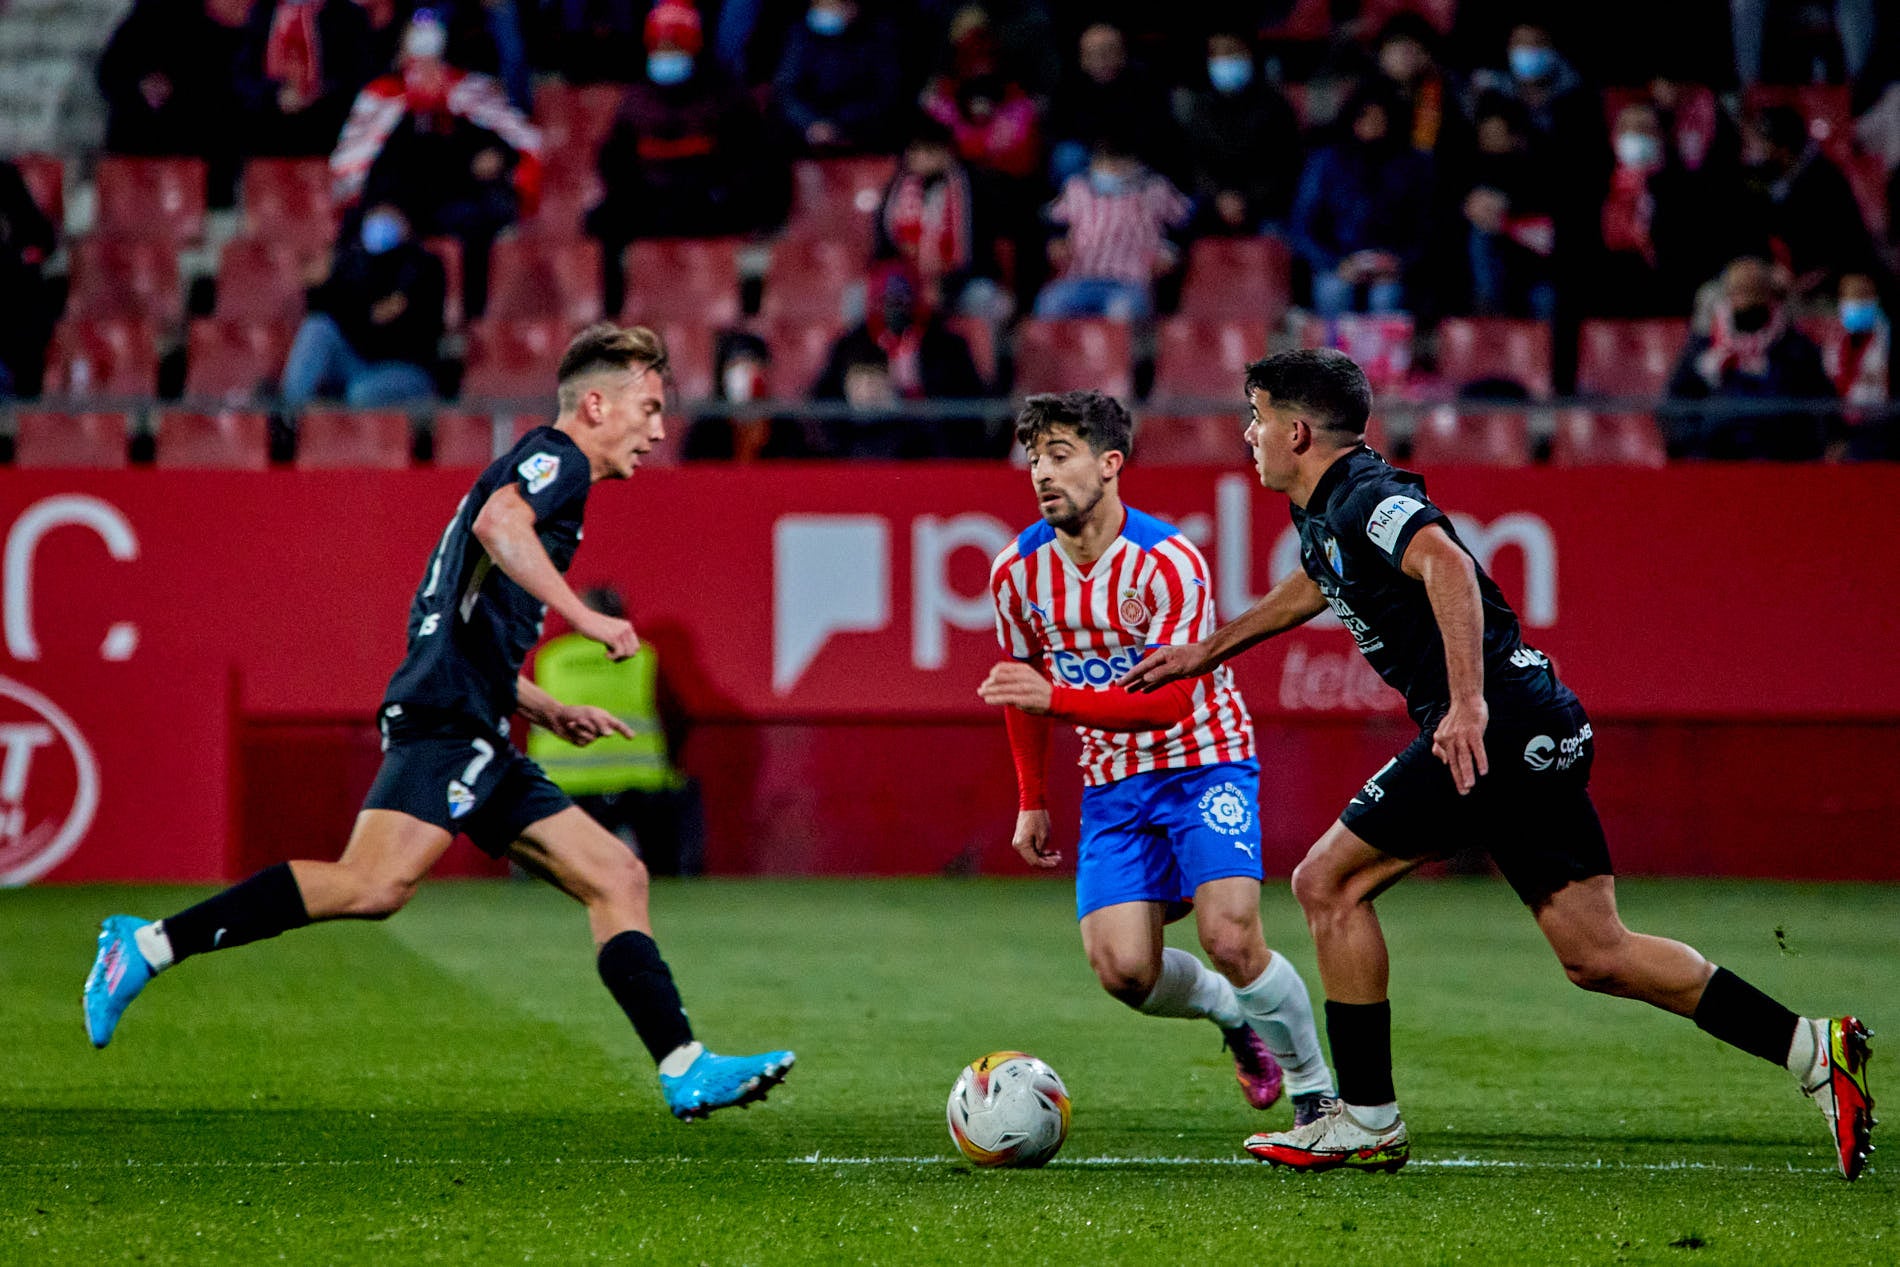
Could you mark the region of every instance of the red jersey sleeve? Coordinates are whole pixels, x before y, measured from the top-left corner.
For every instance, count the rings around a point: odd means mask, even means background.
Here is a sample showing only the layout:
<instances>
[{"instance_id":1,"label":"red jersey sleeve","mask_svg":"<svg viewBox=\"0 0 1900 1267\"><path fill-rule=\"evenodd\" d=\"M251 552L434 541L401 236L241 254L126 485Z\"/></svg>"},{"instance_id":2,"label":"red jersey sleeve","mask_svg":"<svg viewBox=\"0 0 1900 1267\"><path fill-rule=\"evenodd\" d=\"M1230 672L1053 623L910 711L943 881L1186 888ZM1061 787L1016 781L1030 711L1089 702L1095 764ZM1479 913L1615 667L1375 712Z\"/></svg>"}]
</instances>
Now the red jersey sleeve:
<instances>
[{"instance_id":1,"label":"red jersey sleeve","mask_svg":"<svg viewBox=\"0 0 1900 1267\"><path fill-rule=\"evenodd\" d=\"M1095 690L1068 687L1058 684L1053 687L1050 716L1055 720L1105 731L1140 732L1169 729L1189 717L1196 708L1196 686L1208 679L1199 678L1174 682L1153 692L1134 694L1120 687Z\"/></svg>"}]
</instances>

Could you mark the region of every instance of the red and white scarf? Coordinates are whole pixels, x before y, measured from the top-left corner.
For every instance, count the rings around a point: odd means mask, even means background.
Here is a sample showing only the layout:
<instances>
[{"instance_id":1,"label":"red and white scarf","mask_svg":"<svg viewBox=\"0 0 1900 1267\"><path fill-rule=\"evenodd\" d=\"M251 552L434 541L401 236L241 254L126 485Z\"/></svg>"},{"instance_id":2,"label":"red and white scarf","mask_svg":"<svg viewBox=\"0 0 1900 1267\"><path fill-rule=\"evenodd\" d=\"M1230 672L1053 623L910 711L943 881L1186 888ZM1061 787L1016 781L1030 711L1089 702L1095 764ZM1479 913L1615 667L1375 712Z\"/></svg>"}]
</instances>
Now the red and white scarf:
<instances>
[{"instance_id":1,"label":"red and white scarf","mask_svg":"<svg viewBox=\"0 0 1900 1267\"><path fill-rule=\"evenodd\" d=\"M902 256L924 277L933 280L969 266L972 256L969 187L963 173L953 171L940 180L932 181L906 173L898 176L883 211L885 231Z\"/></svg>"},{"instance_id":2,"label":"red and white scarf","mask_svg":"<svg viewBox=\"0 0 1900 1267\"><path fill-rule=\"evenodd\" d=\"M265 70L267 78L284 85L306 102L318 96L322 80L321 59L321 43L318 31L317 16L322 0L281 0L273 14L265 52Z\"/></svg>"}]
</instances>

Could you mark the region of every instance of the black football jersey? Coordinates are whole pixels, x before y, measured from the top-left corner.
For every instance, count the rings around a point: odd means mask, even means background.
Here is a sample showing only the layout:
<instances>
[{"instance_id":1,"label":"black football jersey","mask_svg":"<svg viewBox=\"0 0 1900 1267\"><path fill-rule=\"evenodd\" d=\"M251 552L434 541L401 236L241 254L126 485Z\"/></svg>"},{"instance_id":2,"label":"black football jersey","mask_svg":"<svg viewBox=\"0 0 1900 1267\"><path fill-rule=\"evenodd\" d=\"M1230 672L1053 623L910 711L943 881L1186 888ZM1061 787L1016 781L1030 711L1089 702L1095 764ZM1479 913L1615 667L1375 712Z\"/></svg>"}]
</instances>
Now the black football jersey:
<instances>
[{"instance_id":1,"label":"black football jersey","mask_svg":"<svg viewBox=\"0 0 1900 1267\"><path fill-rule=\"evenodd\" d=\"M546 608L495 566L471 528L493 492L512 481L536 515L535 532L556 568L565 573L581 541L583 515L591 482L589 462L569 436L548 426L526 434L510 452L487 467L461 501L431 557L411 605L407 630L407 655L390 682L384 701L462 715L493 731L505 733L507 720L516 709L516 679L526 656L541 636Z\"/></svg>"},{"instance_id":2,"label":"black football jersey","mask_svg":"<svg viewBox=\"0 0 1900 1267\"><path fill-rule=\"evenodd\" d=\"M1401 566L1405 551L1419 531L1436 524L1469 553L1448 517L1429 500L1421 476L1392 467L1379 455L1362 447L1338 459L1321 477L1306 508L1292 507L1292 517L1300 539L1302 565L1381 678L1404 695L1408 712L1421 726L1432 727L1450 706L1444 643L1423 582L1406 575ZM1518 619L1498 587L1474 558L1482 605L1484 695L1493 717L1517 716L1575 698L1556 678L1547 656L1523 643Z\"/></svg>"}]
</instances>

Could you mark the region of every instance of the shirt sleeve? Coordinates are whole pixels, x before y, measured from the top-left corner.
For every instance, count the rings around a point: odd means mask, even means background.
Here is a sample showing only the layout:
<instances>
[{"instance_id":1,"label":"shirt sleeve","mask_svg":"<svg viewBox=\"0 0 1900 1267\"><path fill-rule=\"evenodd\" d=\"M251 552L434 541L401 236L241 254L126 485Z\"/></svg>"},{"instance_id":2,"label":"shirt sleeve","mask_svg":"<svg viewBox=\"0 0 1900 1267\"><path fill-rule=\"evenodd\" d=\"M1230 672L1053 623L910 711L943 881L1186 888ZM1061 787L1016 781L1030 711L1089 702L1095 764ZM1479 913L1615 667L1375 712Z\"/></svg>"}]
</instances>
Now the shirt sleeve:
<instances>
[{"instance_id":1,"label":"shirt sleeve","mask_svg":"<svg viewBox=\"0 0 1900 1267\"><path fill-rule=\"evenodd\" d=\"M1369 480L1353 491L1339 511L1329 516L1333 530L1355 541L1364 540L1395 569L1400 568L1406 551L1414 537L1425 528L1447 520L1445 513L1429 501L1422 487L1393 480Z\"/></svg>"},{"instance_id":2,"label":"shirt sleeve","mask_svg":"<svg viewBox=\"0 0 1900 1267\"><path fill-rule=\"evenodd\" d=\"M549 439L526 447L518 453L512 474L516 487L534 511L537 523L545 520L577 498L585 496L591 482L587 463L576 446Z\"/></svg>"},{"instance_id":3,"label":"shirt sleeve","mask_svg":"<svg viewBox=\"0 0 1900 1267\"><path fill-rule=\"evenodd\" d=\"M1198 549L1184 537L1176 536L1164 541L1150 554L1155 563L1146 592L1151 614L1146 642L1149 647L1190 644L1208 636L1214 629L1214 611L1207 564Z\"/></svg>"},{"instance_id":4,"label":"shirt sleeve","mask_svg":"<svg viewBox=\"0 0 1900 1267\"><path fill-rule=\"evenodd\" d=\"M1009 567L1019 556L1013 544L993 562L990 581L992 597L995 610L999 644L1006 653L1017 660L1028 660L1038 657L1042 650L1034 633L1023 614L1024 604Z\"/></svg>"}]
</instances>

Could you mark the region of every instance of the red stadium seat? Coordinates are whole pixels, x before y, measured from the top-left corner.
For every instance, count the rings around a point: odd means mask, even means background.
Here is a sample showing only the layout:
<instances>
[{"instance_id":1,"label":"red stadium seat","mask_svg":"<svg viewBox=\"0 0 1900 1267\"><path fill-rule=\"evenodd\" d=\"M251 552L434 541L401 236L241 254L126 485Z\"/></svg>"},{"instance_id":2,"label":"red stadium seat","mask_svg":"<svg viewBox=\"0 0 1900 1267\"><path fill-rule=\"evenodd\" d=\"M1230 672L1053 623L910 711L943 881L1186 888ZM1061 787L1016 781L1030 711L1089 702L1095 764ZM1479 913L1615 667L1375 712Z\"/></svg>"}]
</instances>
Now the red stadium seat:
<instances>
[{"instance_id":1,"label":"red stadium seat","mask_svg":"<svg viewBox=\"0 0 1900 1267\"><path fill-rule=\"evenodd\" d=\"M269 322L300 321L305 312L306 281L321 264L313 263L310 247L272 238L239 237L227 243L220 256L217 277L216 312L219 316Z\"/></svg>"},{"instance_id":2,"label":"red stadium seat","mask_svg":"<svg viewBox=\"0 0 1900 1267\"><path fill-rule=\"evenodd\" d=\"M535 90L533 121L542 134L543 153L551 158L577 150L591 166L593 157L612 129L613 121L626 91L622 84L571 85L556 81L544 81Z\"/></svg>"},{"instance_id":3,"label":"red stadium seat","mask_svg":"<svg viewBox=\"0 0 1900 1267\"><path fill-rule=\"evenodd\" d=\"M843 316L844 300L851 288L863 286L868 269L866 254L856 243L830 239L806 238L784 238L775 244L767 273L761 311L770 318L798 316L821 321Z\"/></svg>"},{"instance_id":4,"label":"red stadium seat","mask_svg":"<svg viewBox=\"0 0 1900 1267\"><path fill-rule=\"evenodd\" d=\"M1461 413L1451 407L1439 407L1422 415L1413 434L1411 456L1418 465L1521 467L1530 463L1530 443L1528 417L1520 412Z\"/></svg>"},{"instance_id":5,"label":"red stadium seat","mask_svg":"<svg viewBox=\"0 0 1900 1267\"><path fill-rule=\"evenodd\" d=\"M595 240L580 238L563 240L547 237L496 240L491 253L489 295L486 316L499 318L558 317L577 327L597 320L601 317L602 275L601 247Z\"/></svg>"},{"instance_id":6,"label":"red stadium seat","mask_svg":"<svg viewBox=\"0 0 1900 1267\"><path fill-rule=\"evenodd\" d=\"M466 312L464 301L464 265L461 239L444 236L425 238L421 244L442 262L445 276L444 322L448 330L460 330L464 323Z\"/></svg>"},{"instance_id":7,"label":"red stadium seat","mask_svg":"<svg viewBox=\"0 0 1900 1267\"><path fill-rule=\"evenodd\" d=\"M626 252L625 268L626 298L623 311L629 321L659 313L672 320L722 326L737 320L741 309L737 255L738 239L718 238L713 239L659 239L636 241Z\"/></svg>"},{"instance_id":8,"label":"red stadium seat","mask_svg":"<svg viewBox=\"0 0 1900 1267\"><path fill-rule=\"evenodd\" d=\"M306 248L330 245L337 234L338 215L331 198L331 176L326 158L255 158L246 163L242 185L242 204L246 234Z\"/></svg>"},{"instance_id":9,"label":"red stadium seat","mask_svg":"<svg viewBox=\"0 0 1900 1267\"><path fill-rule=\"evenodd\" d=\"M1545 322L1499 318L1447 318L1438 327L1438 373L1455 389L1483 379L1508 379L1523 385L1535 399L1548 399L1552 393L1551 327Z\"/></svg>"},{"instance_id":10,"label":"red stadium seat","mask_svg":"<svg viewBox=\"0 0 1900 1267\"><path fill-rule=\"evenodd\" d=\"M64 203L64 160L56 155L41 153L28 153L16 156L12 160L18 169L30 196L56 229L63 231L65 214Z\"/></svg>"},{"instance_id":11,"label":"red stadium seat","mask_svg":"<svg viewBox=\"0 0 1900 1267\"><path fill-rule=\"evenodd\" d=\"M1158 402L1188 398L1240 401L1247 364L1266 354L1269 334L1266 321L1179 316L1164 320L1159 327L1155 379L1150 398Z\"/></svg>"},{"instance_id":12,"label":"red stadium seat","mask_svg":"<svg viewBox=\"0 0 1900 1267\"><path fill-rule=\"evenodd\" d=\"M994 323L984 318L971 316L951 316L944 319L946 328L963 338L970 349L975 367L982 382L993 389L997 382L998 356L996 327Z\"/></svg>"},{"instance_id":13,"label":"red stadium seat","mask_svg":"<svg viewBox=\"0 0 1900 1267\"><path fill-rule=\"evenodd\" d=\"M1259 33L1261 38L1282 41L1297 41L1312 42L1325 40L1332 31L1331 0L1296 0L1288 9L1287 16L1276 24L1263 28Z\"/></svg>"},{"instance_id":14,"label":"red stadium seat","mask_svg":"<svg viewBox=\"0 0 1900 1267\"><path fill-rule=\"evenodd\" d=\"M669 367L677 397L682 401L704 400L714 395L715 333L713 328L702 324L676 321L661 321L650 324L660 336L667 352Z\"/></svg>"},{"instance_id":15,"label":"red stadium seat","mask_svg":"<svg viewBox=\"0 0 1900 1267\"><path fill-rule=\"evenodd\" d=\"M1192 244L1178 310L1184 315L1262 320L1272 325L1281 321L1290 302L1291 251L1281 239L1269 236L1248 238L1204 238Z\"/></svg>"},{"instance_id":16,"label":"red stadium seat","mask_svg":"<svg viewBox=\"0 0 1900 1267\"><path fill-rule=\"evenodd\" d=\"M1146 413L1140 418L1134 441L1135 456L1144 467L1152 465L1215 465L1232 467L1246 460L1247 448L1242 437L1244 422L1238 409L1233 414L1182 416Z\"/></svg>"},{"instance_id":17,"label":"red stadium seat","mask_svg":"<svg viewBox=\"0 0 1900 1267\"><path fill-rule=\"evenodd\" d=\"M115 469L128 464L128 415L118 412L92 413L64 413L41 410L24 410L16 413L15 465L22 468L45 469Z\"/></svg>"},{"instance_id":18,"label":"red stadium seat","mask_svg":"<svg viewBox=\"0 0 1900 1267\"><path fill-rule=\"evenodd\" d=\"M572 333L569 324L558 318L511 319L485 319L471 324L468 334L467 368L462 385L462 396L502 399L541 398L553 395L559 361Z\"/></svg>"},{"instance_id":19,"label":"red stadium seat","mask_svg":"<svg viewBox=\"0 0 1900 1267\"><path fill-rule=\"evenodd\" d=\"M213 399L233 404L249 401L268 391L280 378L295 329L288 323L268 323L242 318L214 317L195 320L190 324L185 395L195 399Z\"/></svg>"},{"instance_id":20,"label":"red stadium seat","mask_svg":"<svg viewBox=\"0 0 1900 1267\"><path fill-rule=\"evenodd\" d=\"M97 203L95 231L101 234L163 238L177 244L197 243L204 239L206 163L197 158L139 158L108 154L100 158L94 174Z\"/></svg>"},{"instance_id":21,"label":"red stadium seat","mask_svg":"<svg viewBox=\"0 0 1900 1267\"><path fill-rule=\"evenodd\" d=\"M1816 84L1787 86L1757 84L1745 89L1744 106L1751 116L1773 106L1788 106L1798 111L1807 122L1810 137L1837 162L1843 162L1854 150L1854 132L1849 87L1845 85Z\"/></svg>"},{"instance_id":22,"label":"red stadium seat","mask_svg":"<svg viewBox=\"0 0 1900 1267\"><path fill-rule=\"evenodd\" d=\"M1653 417L1646 414L1595 414L1589 411L1572 409L1559 413L1551 449L1551 463L1557 466L1628 466L1660 468L1668 463L1665 442Z\"/></svg>"},{"instance_id":23,"label":"red stadium seat","mask_svg":"<svg viewBox=\"0 0 1900 1267\"><path fill-rule=\"evenodd\" d=\"M597 174L588 172L580 180L557 168L546 171L538 201L532 214L523 218L516 226L516 232L522 236L570 239L583 235L585 216L601 197Z\"/></svg>"},{"instance_id":24,"label":"red stadium seat","mask_svg":"<svg viewBox=\"0 0 1900 1267\"><path fill-rule=\"evenodd\" d=\"M1128 325L1106 319L1086 318L1082 319L1026 319L1019 324L1016 339L1016 390L1023 394L1094 388L1126 400L1133 395L1133 360Z\"/></svg>"},{"instance_id":25,"label":"red stadium seat","mask_svg":"<svg viewBox=\"0 0 1900 1267\"><path fill-rule=\"evenodd\" d=\"M794 164L792 205L785 233L787 238L830 238L850 243L867 257L873 240L875 219L885 191L896 171L896 159L887 157L858 157L800 161Z\"/></svg>"},{"instance_id":26,"label":"red stadium seat","mask_svg":"<svg viewBox=\"0 0 1900 1267\"><path fill-rule=\"evenodd\" d=\"M111 237L87 237L70 242L71 291L66 311L69 316L97 317L118 316L146 316L164 325L180 324L184 315L184 299L175 247L166 240Z\"/></svg>"},{"instance_id":27,"label":"red stadium seat","mask_svg":"<svg viewBox=\"0 0 1900 1267\"><path fill-rule=\"evenodd\" d=\"M1415 328L1413 318L1407 314L1364 314L1346 313L1330 321L1316 316L1306 317L1298 323L1297 334L1302 348L1332 347L1345 352L1361 365L1375 391L1393 390L1406 383L1411 372Z\"/></svg>"},{"instance_id":28,"label":"red stadium seat","mask_svg":"<svg viewBox=\"0 0 1900 1267\"><path fill-rule=\"evenodd\" d=\"M765 322L763 334L771 354L768 370L768 392L774 399L797 399L807 396L828 362L832 347L846 330L842 321L823 322L802 318L782 318Z\"/></svg>"},{"instance_id":29,"label":"red stadium seat","mask_svg":"<svg viewBox=\"0 0 1900 1267\"><path fill-rule=\"evenodd\" d=\"M400 411L361 411L314 409L306 411L299 421L295 465L300 469L406 469L410 464L411 436L409 416Z\"/></svg>"},{"instance_id":30,"label":"red stadium seat","mask_svg":"<svg viewBox=\"0 0 1900 1267\"><path fill-rule=\"evenodd\" d=\"M209 414L185 411L165 411L157 419L155 464L162 469L217 469L263 471L269 466L268 420L263 413L232 411Z\"/></svg>"},{"instance_id":31,"label":"red stadium seat","mask_svg":"<svg viewBox=\"0 0 1900 1267\"><path fill-rule=\"evenodd\" d=\"M56 327L48 352L44 389L46 395L108 395L147 396L157 392L157 329L148 317L67 318Z\"/></svg>"},{"instance_id":32,"label":"red stadium seat","mask_svg":"<svg viewBox=\"0 0 1900 1267\"><path fill-rule=\"evenodd\" d=\"M1416 13L1426 18L1442 34L1450 34L1457 12L1458 0L1363 0L1359 11L1361 24L1367 31L1376 32L1382 29L1391 18L1401 13Z\"/></svg>"},{"instance_id":33,"label":"red stadium seat","mask_svg":"<svg viewBox=\"0 0 1900 1267\"><path fill-rule=\"evenodd\" d=\"M1577 389L1579 394L1660 399L1690 335L1687 320L1661 319L1624 321L1586 320L1581 325Z\"/></svg>"},{"instance_id":34,"label":"red stadium seat","mask_svg":"<svg viewBox=\"0 0 1900 1267\"><path fill-rule=\"evenodd\" d=\"M433 427L433 464L438 467L471 468L485 467L500 454L495 447L494 415L482 412L466 411L442 411L436 415ZM531 430L547 421L543 416L530 413L520 413L508 417L507 441L509 445Z\"/></svg>"}]
</instances>

